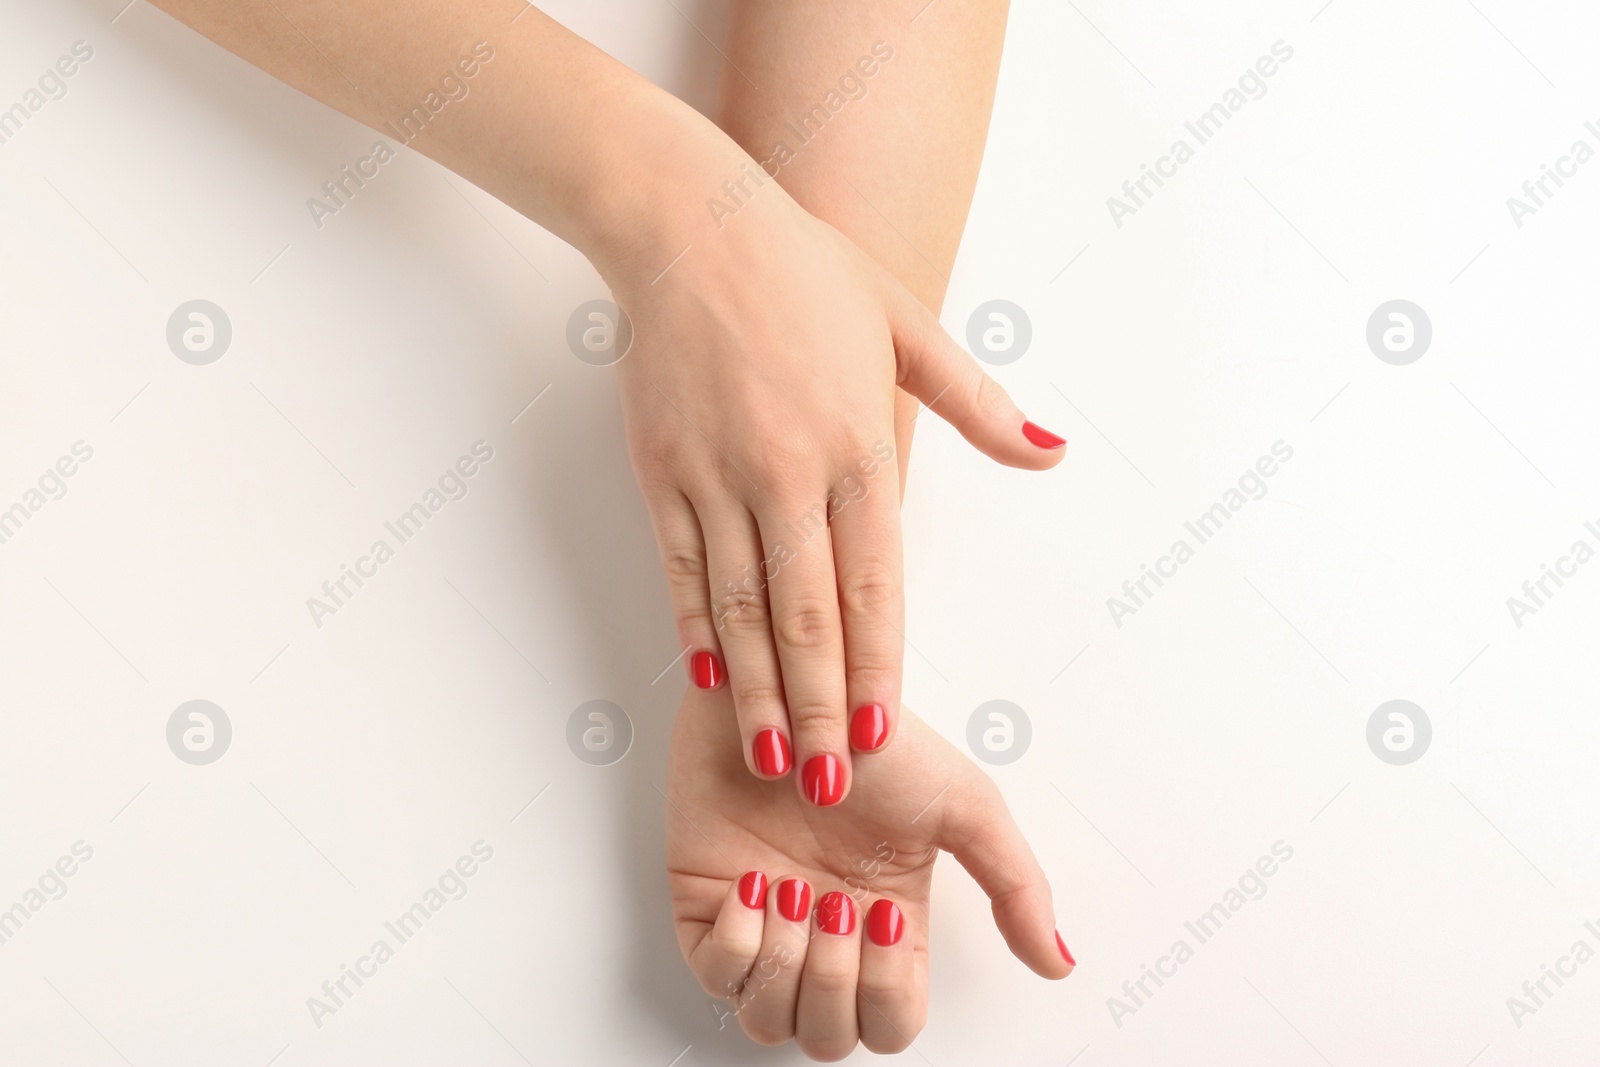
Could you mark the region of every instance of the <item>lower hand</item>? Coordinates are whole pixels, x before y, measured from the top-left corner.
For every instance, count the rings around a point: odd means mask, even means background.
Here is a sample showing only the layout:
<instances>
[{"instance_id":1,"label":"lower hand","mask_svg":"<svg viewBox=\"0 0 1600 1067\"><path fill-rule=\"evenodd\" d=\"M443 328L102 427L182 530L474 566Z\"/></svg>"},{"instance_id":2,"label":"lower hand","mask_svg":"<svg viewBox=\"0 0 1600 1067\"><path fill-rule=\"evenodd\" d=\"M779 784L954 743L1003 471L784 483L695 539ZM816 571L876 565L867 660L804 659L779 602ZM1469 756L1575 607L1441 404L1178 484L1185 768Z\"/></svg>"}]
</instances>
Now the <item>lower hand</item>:
<instances>
[{"instance_id":1,"label":"lower hand","mask_svg":"<svg viewBox=\"0 0 1600 1067\"><path fill-rule=\"evenodd\" d=\"M672 741L667 783L667 864L680 949L708 995L728 999L724 1011L761 1045L778 1045L795 1038L806 1055L822 1060L842 1059L859 1042L877 1054L902 1051L925 1023L928 996L929 902L932 869L940 849L951 851L992 899L995 922L1014 954L1043 978L1064 979L1075 964L1056 930L1050 889L1043 872L989 777L908 711L903 712L896 746L858 768L854 802L848 813L811 806L788 790L774 790L745 773L728 694L690 690L685 697Z\"/></svg>"}]
</instances>

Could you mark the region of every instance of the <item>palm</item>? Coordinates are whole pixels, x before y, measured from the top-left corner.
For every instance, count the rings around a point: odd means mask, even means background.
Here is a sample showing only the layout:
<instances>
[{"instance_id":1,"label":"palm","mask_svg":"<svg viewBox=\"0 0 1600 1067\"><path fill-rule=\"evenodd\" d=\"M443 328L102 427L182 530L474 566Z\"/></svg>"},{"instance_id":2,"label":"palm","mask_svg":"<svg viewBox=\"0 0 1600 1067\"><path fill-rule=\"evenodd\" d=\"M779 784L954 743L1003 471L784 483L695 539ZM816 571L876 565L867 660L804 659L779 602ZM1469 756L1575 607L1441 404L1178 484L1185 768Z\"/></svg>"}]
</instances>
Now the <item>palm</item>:
<instances>
[{"instance_id":1,"label":"palm","mask_svg":"<svg viewBox=\"0 0 1600 1067\"><path fill-rule=\"evenodd\" d=\"M757 1019L740 1013L740 1023L755 1040L772 1045L797 1035L803 1049L816 1058L836 1059L856 1043L858 997L860 1041L877 1052L903 1050L923 1024L927 1005L929 895L933 865L941 849L953 852L993 900L996 922L1013 952L1040 975L1063 978L1073 969L1056 933L1048 883L990 779L912 714L902 709L897 730L884 750L856 760L851 791L839 807L819 807L803 800L794 780L764 781L752 777L746 768L732 702L725 691L689 691L682 706L670 749L667 783L667 864L680 949L708 993L745 999L759 925L745 928L743 955L721 940L730 914L748 915L731 891L744 872L763 871L773 882L798 877L814 887L813 901L832 891L847 893L860 909L885 899L903 912L904 939L897 950L878 949L870 974L865 948L860 979L841 1016L806 1012L804 989L799 1007L781 1007L763 993ZM846 964L842 974L855 984L854 964ZM898 965L882 962L909 948Z\"/></svg>"},{"instance_id":2,"label":"palm","mask_svg":"<svg viewBox=\"0 0 1600 1067\"><path fill-rule=\"evenodd\" d=\"M731 882L750 869L771 872L772 878L802 876L821 893L837 889L856 897L888 896L904 909L920 973L926 967L929 890L933 866L944 837L946 811L954 798L988 784L960 754L908 712L903 713L897 736L884 752L858 759L850 796L838 808L821 808L803 801L792 779L770 782L753 778L745 768L731 703L717 694L691 693L683 705L672 742L667 782L667 863L680 941L687 953L715 920Z\"/></svg>"}]
</instances>

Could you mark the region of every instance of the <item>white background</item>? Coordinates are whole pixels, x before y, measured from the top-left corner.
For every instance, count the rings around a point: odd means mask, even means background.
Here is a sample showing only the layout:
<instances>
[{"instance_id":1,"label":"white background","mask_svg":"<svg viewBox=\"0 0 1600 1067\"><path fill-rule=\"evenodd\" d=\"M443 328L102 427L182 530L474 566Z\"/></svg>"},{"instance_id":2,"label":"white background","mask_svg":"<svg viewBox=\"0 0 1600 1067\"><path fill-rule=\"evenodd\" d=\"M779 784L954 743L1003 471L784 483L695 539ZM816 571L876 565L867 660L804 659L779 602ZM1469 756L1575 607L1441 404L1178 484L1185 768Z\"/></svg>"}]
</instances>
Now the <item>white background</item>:
<instances>
[{"instance_id":1,"label":"white background","mask_svg":"<svg viewBox=\"0 0 1600 1067\"><path fill-rule=\"evenodd\" d=\"M950 862L937 877L930 1021L908 1063L1568 1066L1592 1062L1600 1035L1600 961L1587 964L1519 1027L1505 1002L1600 924L1595 641L1600 564L1584 568L1518 628L1505 602L1600 519L1592 318L1600 163L1589 164L1519 229L1504 203L1600 118L1596 14L1587 5L1474 0L1127 4L1022 0L1014 8L987 159L944 319L959 338L980 302L1005 297L1031 316L1032 348L996 373L1034 418L1071 438L1069 459L1048 476L997 470L934 420L922 419L907 504L908 703L958 744L980 702L1014 700L1032 719L1032 747L995 775L1051 877L1078 972L1060 985L1039 981L1007 954L978 891ZM0 909L11 906L80 839L94 855L0 950L0 1060L8 1064L625 1064L796 1062L717 1024L676 950L665 891L659 785L681 674L651 683L677 653L649 526L626 465L612 372L579 363L563 342L571 309L605 291L577 253L422 157L406 151L319 231L304 202L374 136L212 46L140 1L5 2L0 108L81 39L95 56L0 152L0 508L11 506L79 439L94 456L0 551ZM707 108L717 73L718 3L552 2L550 13L667 88ZM495 459L335 616L314 628L304 603L479 439ZM480 838L495 854L454 901L319 1030L305 1003ZM1295 456L1139 613L1115 625L1105 603L1281 439ZM1280 39L1295 55L1145 207L1116 227L1105 204ZM1294 858L1137 1012L1115 1021L1107 1004L1280 839ZM626 708L636 739L621 763L588 767L564 743L568 714L595 697ZM223 306L235 332L225 357L203 368L178 361L164 340L172 309L198 296ZM189 767L166 747L167 717L196 697L225 708L235 736L219 763ZM1434 342L1412 365L1381 363L1364 340L1368 315L1396 297L1426 309ZM1434 741L1416 764L1388 766L1367 747L1368 716L1396 697L1426 709Z\"/></svg>"}]
</instances>

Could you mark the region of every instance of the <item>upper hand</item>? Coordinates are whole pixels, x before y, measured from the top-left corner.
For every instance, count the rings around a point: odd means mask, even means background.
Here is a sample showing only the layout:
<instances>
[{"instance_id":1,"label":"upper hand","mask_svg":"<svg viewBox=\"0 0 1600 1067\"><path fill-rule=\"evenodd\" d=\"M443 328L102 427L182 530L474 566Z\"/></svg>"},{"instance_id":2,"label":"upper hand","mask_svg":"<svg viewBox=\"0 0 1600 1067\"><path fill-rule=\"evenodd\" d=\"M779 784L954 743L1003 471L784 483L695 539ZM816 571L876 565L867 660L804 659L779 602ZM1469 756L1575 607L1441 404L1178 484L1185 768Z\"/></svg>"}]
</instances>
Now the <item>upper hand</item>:
<instances>
[{"instance_id":1,"label":"upper hand","mask_svg":"<svg viewBox=\"0 0 1600 1067\"><path fill-rule=\"evenodd\" d=\"M1064 442L1039 432L907 291L833 228L808 215L773 181L765 182L738 213L702 231L666 273L676 239L629 271L613 272L613 289L632 321L633 343L618 369L630 454L656 530L690 678L702 688L731 687L747 768L761 778L778 778L798 765L797 790L814 804L837 804L851 788L851 752L878 752L893 738L899 705L903 643L902 558L893 412L896 385L916 396L990 457L1012 466L1044 470L1060 460Z\"/></svg>"}]
</instances>

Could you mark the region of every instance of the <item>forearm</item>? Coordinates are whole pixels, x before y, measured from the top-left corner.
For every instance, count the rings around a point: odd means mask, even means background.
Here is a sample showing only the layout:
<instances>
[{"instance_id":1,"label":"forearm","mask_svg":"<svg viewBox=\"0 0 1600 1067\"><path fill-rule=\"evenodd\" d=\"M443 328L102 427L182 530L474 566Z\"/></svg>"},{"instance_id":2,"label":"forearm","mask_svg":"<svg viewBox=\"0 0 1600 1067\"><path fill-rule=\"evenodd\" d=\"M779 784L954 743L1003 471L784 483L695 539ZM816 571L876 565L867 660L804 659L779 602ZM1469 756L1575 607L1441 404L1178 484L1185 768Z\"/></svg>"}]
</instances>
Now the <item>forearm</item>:
<instances>
[{"instance_id":1,"label":"forearm","mask_svg":"<svg viewBox=\"0 0 1600 1067\"><path fill-rule=\"evenodd\" d=\"M724 47L730 62L723 72L718 120L723 129L767 168L802 207L839 230L889 271L933 312L941 308L975 186L990 118L1008 8L1007 0L975 0L936 4L916 18L916 3L869 3L862 0L736 0ZM895 419L901 486L905 481L918 402L903 393L897 396ZM825 122L805 119L818 104L826 108L830 91L847 102Z\"/></svg>"},{"instance_id":2,"label":"forearm","mask_svg":"<svg viewBox=\"0 0 1600 1067\"><path fill-rule=\"evenodd\" d=\"M723 73L718 124L757 160L768 160L779 142L793 148L793 159L776 168L778 181L808 211L839 229L935 311L941 305L970 205L987 133L1006 22L1008 0L974 0L933 4L918 15L919 0L889 3L855 0L736 0L724 47L731 64ZM847 102L824 123L801 121L810 108L826 104L830 90Z\"/></svg>"},{"instance_id":3,"label":"forearm","mask_svg":"<svg viewBox=\"0 0 1600 1067\"><path fill-rule=\"evenodd\" d=\"M519 0L187 0L154 0L155 4L211 40L301 91L436 160L584 251L604 274L659 268L708 225L701 190L738 170L746 157L702 116Z\"/></svg>"}]
</instances>

